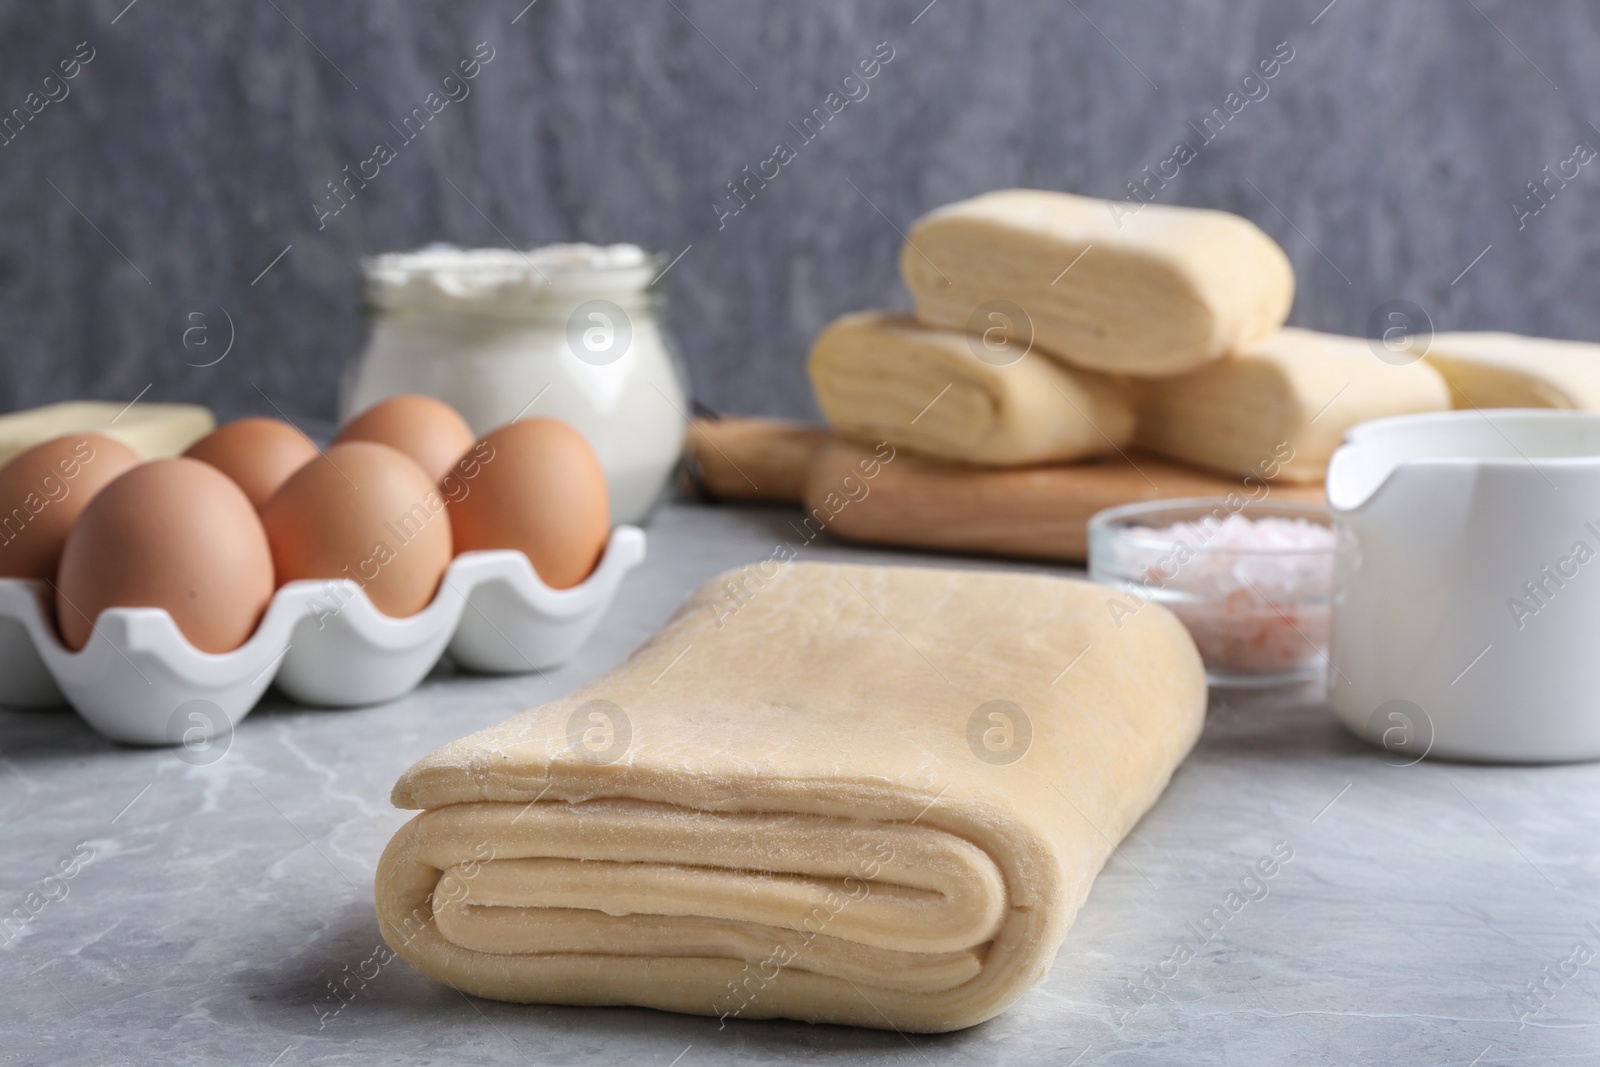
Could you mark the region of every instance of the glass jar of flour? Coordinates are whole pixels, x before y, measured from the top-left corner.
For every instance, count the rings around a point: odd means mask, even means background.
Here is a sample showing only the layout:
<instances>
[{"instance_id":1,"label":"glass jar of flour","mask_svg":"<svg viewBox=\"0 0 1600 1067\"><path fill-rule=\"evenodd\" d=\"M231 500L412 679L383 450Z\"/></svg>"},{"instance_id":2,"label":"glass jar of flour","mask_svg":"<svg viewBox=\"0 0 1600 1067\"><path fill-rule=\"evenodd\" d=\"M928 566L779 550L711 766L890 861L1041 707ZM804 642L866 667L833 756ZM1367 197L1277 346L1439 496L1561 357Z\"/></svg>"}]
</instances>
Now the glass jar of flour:
<instances>
[{"instance_id":1,"label":"glass jar of flour","mask_svg":"<svg viewBox=\"0 0 1600 1067\"><path fill-rule=\"evenodd\" d=\"M607 479L613 523L639 522L662 496L679 458L689 420L686 380L660 322L662 260L633 245L566 244L523 251L432 245L413 252L384 254L363 260L365 299L373 330L365 352L344 379L341 420L393 394L424 393L453 405L478 435L520 417L548 416L566 421L583 433L597 453Z\"/></svg>"}]
</instances>

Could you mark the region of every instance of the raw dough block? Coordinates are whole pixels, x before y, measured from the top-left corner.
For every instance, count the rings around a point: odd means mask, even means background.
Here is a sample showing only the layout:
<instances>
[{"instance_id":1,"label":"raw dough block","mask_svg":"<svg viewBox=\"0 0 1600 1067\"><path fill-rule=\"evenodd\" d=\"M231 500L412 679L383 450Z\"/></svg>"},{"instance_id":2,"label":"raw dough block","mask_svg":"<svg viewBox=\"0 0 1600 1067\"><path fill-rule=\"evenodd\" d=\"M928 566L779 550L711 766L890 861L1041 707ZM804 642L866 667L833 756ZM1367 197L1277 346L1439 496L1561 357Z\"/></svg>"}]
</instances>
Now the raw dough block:
<instances>
[{"instance_id":1,"label":"raw dough block","mask_svg":"<svg viewBox=\"0 0 1600 1067\"><path fill-rule=\"evenodd\" d=\"M1032 323L1036 344L1075 366L1136 376L1167 376L1195 369L1272 334L1287 318L1294 287L1291 264L1277 244L1249 220L1220 211L1098 200L1064 193L1005 189L935 210L914 223L900 257L902 275L916 302L916 316L931 325L978 330L1004 322L1005 310L989 303L1006 300L1022 308Z\"/></svg>"},{"instance_id":2,"label":"raw dough block","mask_svg":"<svg viewBox=\"0 0 1600 1067\"><path fill-rule=\"evenodd\" d=\"M1114 624L1102 586L1036 575L771 561L714 578L623 666L578 692L446 746L406 771L393 791L397 806L424 809L389 842L376 872L376 908L384 938L412 966L469 994L514 1002L641 1006L711 1016L796 1019L929 1033L967 1027L999 1014L1045 974L1106 857L1157 798L1202 728L1206 691L1201 662L1182 624L1154 603Z\"/></svg>"},{"instance_id":3,"label":"raw dough block","mask_svg":"<svg viewBox=\"0 0 1600 1067\"><path fill-rule=\"evenodd\" d=\"M130 405L112 402L76 401L54 404L0 416L0 464L35 445L66 433L97 432L126 444L146 460L176 457L216 426L211 411L199 405L154 403Z\"/></svg>"},{"instance_id":4,"label":"raw dough block","mask_svg":"<svg viewBox=\"0 0 1600 1067\"><path fill-rule=\"evenodd\" d=\"M1439 374L1421 361L1399 366L1379 359L1366 341L1286 327L1273 337L1212 366L1181 377L1133 383L1139 416L1138 443L1151 451L1225 473L1308 482L1321 480L1346 430L1358 423L1387 416L1449 409L1448 389Z\"/></svg>"},{"instance_id":5,"label":"raw dough block","mask_svg":"<svg viewBox=\"0 0 1600 1067\"><path fill-rule=\"evenodd\" d=\"M1452 403L1458 408L1549 408L1600 411L1600 344L1526 337L1502 333L1459 332L1434 334L1425 360L1439 371L1450 386Z\"/></svg>"},{"instance_id":6,"label":"raw dough block","mask_svg":"<svg viewBox=\"0 0 1600 1067\"><path fill-rule=\"evenodd\" d=\"M807 367L820 408L837 434L870 445L883 441L924 454L977 465L1014 465L1075 459L1112 451L1132 439L1133 411L1108 380L1090 372L1072 372L1035 352L1015 351L1016 361L997 364L979 356L981 340L975 336L921 325L908 316L866 311L842 317L817 336Z\"/></svg>"}]
</instances>

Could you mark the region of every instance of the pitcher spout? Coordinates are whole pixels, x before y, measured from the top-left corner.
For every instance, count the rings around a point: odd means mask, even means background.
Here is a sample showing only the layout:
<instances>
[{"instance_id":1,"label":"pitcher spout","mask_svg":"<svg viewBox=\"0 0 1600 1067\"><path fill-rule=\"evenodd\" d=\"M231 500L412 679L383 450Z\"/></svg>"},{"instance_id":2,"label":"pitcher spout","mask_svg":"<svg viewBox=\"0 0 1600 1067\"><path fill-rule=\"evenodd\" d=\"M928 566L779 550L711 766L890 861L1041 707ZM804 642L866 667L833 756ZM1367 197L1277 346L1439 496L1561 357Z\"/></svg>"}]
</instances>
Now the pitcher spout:
<instances>
[{"instance_id":1,"label":"pitcher spout","mask_svg":"<svg viewBox=\"0 0 1600 1067\"><path fill-rule=\"evenodd\" d=\"M1355 522L1394 472L1398 464L1382 450L1363 444L1358 438L1349 440L1336 450L1330 461L1326 476L1326 492L1330 510L1343 521Z\"/></svg>"}]
</instances>

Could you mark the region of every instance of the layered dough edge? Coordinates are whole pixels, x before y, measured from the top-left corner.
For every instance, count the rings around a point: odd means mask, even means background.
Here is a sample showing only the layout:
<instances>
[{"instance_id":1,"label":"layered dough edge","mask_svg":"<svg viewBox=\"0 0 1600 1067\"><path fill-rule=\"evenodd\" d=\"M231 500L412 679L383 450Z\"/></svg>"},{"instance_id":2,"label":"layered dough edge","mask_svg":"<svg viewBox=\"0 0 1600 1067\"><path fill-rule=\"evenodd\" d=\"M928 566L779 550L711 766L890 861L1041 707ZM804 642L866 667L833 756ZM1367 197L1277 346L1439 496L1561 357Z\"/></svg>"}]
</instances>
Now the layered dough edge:
<instances>
[{"instance_id":1,"label":"layered dough edge","mask_svg":"<svg viewBox=\"0 0 1600 1067\"><path fill-rule=\"evenodd\" d=\"M421 813L397 833L380 861L377 896L382 933L403 959L464 992L499 1000L595 1005L639 1005L724 1018L787 1018L878 1027L899 1025L930 1032L970 1025L986 999L983 986L1007 987L1017 976L989 965L1039 942L1041 910L1011 899L1005 872L988 853L961 835L917 822L852 819L810 813L707 811L650 801L597 798L583 801L485 802L455 804ZM1047 885L1047 870L1011 873Z\"/></svg>"}]
</instances>

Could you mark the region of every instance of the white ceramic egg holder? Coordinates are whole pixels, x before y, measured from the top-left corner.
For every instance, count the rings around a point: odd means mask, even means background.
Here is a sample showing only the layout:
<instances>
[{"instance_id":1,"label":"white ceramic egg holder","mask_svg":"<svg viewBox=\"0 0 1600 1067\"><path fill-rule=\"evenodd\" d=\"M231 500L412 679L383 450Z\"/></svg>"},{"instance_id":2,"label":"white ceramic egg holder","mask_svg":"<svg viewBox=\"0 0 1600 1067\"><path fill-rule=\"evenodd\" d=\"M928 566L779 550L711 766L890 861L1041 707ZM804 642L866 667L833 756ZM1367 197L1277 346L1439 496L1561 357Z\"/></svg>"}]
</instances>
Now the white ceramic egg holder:
<instances>
[{"instance_id":1,"label":"white ceramic egg holder","mask_svg":"<svg viewBox=\"0 0 1600 1067\"><path fill-rule=\"evenodd\" d=\"M348 579L292 581L277 591L254 634L242 647L224 654L204 653L188 642L164 608L112 608L101 612L87 646L71 653L56 635L50 589L44 582L0 578L0 705L41 707L69 703L100 733L119 742L160 745L196 742L242 721L272 683L291 698L312 705L351 707L397 699L418 685L447 649L464 669L486 673L517 673L553 667L569 659L592 634L623 578L645 555L645 534L635 526L620 526L613 530L601 561L585 582L566 590L553 590L538 577L525 555L514 551L466 552L454 558L430 606L407 618L393 618L378 611L358 584ZM221 713L191 718L179 713L192 701L205 701Z\"/></svg>"}]
</instances>

